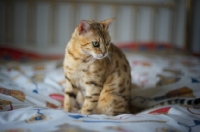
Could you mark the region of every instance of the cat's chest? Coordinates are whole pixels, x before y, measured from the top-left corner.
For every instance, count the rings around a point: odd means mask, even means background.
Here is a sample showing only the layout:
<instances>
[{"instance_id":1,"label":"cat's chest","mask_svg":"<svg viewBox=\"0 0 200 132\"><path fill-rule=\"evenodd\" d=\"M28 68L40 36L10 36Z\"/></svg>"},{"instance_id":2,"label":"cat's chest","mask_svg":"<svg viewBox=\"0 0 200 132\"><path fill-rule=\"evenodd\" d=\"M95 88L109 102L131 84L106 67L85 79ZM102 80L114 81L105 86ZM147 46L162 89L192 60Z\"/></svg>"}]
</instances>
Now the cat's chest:
<instances>
[{"instance_id":1,"label":"cat's chest","mask_svg":"<svg viewBox=\"0 0 200 132\"><path fill-rule=\"evenodd\" d=\"M83 64L68 64L66 68L67 73L68 73L70 78L73 79L80 79L84 77L86 75L84 71L88 70L87 66Z\"/></svg>"},{"instance_id":2,"label":"cat's chest","mask_svg":"<svg viewBox=\"0 0 200 132\"><path fill-rule=\"evenodd\" d=\"M67 76L69 77L73 84L77 86L78 87L84 87L85 82L93 79L97 80L101 80L101 76L103 76L103 72L98 70L101 68L97 65L92 64L88 63L80 63L76 62L78 63L68 63L65 68L66 68Z\"/></svg>"}]
</instances>

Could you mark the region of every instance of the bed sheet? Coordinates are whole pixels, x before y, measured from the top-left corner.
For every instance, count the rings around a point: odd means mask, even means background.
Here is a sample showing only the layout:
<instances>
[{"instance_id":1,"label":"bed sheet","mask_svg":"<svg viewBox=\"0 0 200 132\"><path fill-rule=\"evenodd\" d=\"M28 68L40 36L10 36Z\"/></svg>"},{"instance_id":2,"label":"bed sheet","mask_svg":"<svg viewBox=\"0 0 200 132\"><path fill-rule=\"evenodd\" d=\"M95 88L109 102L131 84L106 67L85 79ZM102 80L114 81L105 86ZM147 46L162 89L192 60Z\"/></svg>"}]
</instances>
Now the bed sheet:
<instances>
[{"instance_id":1,"label":"bed sheet","mask_svg":"<svg viewBox=\"0 0 200 132\"><path fill-rule=\"evenodd\" d=\"M190 99L195 99L200 98L200 59L192 56L166 53L161 52L157 53L153 52L137 52L126 48L122 48L127 57L131 67L132 82L134 83L131 93L132 110L136 107L143 108L150 108L137 114L124 114L116 116L96 115L85 115L77 113L69 113L62 110L62 106L64 97L63 90L65 86L65 81L62 65L62 58L60 59L43 61L27 61L22 63L18 61L13 61L8 57L0 62L0 131L5 132L13 131L18 132L26 131L30 132L47 131L78 131L82 132L97 131L101 131L112 132L116 131L123 132L174 132L198 132L200 129L200 110L199 105L192 106L185 104L174 105L174 104L161 106L153 108L150 107L156 104L173 99L180 98L185 100Z\"/></svg>"},{"instance_id":2,"label":"bed sheet","mask_svg":"<svg viewBox=\"0 0 200 132\"><path fill-rule=\"evenodd\" d=\"M200 59L192 56L187 55L171 54L148 53L138 54L134 54L131 52L127 51L126 54L127 57L131 66L131 70L132 82L134 85L132 91L132 104L139 107L150 107L157 104L171 100L177 99L177 98L181 99L185 99L185 101L191 99L196 99L200 97Z\"/></svg>"}]
</instances>

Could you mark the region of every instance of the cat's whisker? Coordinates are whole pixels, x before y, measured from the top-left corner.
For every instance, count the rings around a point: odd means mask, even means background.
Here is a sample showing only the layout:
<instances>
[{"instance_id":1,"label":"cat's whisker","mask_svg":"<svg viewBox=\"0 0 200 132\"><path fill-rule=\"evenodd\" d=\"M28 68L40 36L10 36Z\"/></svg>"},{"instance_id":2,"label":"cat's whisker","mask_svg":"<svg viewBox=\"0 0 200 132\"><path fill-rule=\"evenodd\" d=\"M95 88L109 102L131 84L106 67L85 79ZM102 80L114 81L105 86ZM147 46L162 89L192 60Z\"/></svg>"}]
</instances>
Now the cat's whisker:
<instances>
[{"instance_id":1,"label":"cat's whisker","mask_svg":"<svg viewBox=\"0 0 200 132\"><path fill-rule=\"evenodd\" d=\"M108 53L106 57L106 59L107 57L109 61L111 61L111 57L109 53Z\"/></svg>"},{"instance_id":2,"label":"cat's whisker","mask_svg":"<svg viewBox=\"0 0 200 132\"><path fill-rule=\"evenodd\" d=\"M89 60L89 65L93 63L96 59L97 58L91 57L90 62Z\"/></svg>"},{"instance_id":3,"label":"cat's whisker","mask_svg":"<svg viewBox=\"0 0 200 132\"><path fill-rule=\"evenodd\" d=\"M93 62L97 59L93 59L90 64L95 63Z\"/></svg>"},{"instance_id":4,"label":"cat's whisker","mask_svg":"<svg viewBox=\"0 0 200 132\"><path fill-rule=\"evenodd\" d=\"M86 59L87 63L88 62L92 60L94 58L91 56Z\"/></svg>"}]
</instances>

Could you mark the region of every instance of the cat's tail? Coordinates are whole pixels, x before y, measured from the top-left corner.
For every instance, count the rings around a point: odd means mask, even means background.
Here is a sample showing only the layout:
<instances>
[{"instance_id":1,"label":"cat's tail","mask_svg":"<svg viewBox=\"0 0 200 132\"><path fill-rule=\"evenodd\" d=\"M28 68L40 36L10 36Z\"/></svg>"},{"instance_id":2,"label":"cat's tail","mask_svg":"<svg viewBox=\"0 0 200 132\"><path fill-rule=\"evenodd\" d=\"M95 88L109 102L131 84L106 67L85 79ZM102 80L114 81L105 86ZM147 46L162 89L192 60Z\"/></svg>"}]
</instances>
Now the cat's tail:
<instances>
[{"instance_id":1,"label":"cat's tail","mask_svg":"<svg viewBox=\"0 0 200 132\"><path fill-rule=\"evenodd\" d=\"M148 108L155 108L160 106L171 105L176 105L177 104L178 105L191 106L195 108L199 107L200 109L200 98L193 99L183 98L175 98L177 99L172 99L158 103L154 105L153 105L150 107Z\"/></svg>"}]
</instances>

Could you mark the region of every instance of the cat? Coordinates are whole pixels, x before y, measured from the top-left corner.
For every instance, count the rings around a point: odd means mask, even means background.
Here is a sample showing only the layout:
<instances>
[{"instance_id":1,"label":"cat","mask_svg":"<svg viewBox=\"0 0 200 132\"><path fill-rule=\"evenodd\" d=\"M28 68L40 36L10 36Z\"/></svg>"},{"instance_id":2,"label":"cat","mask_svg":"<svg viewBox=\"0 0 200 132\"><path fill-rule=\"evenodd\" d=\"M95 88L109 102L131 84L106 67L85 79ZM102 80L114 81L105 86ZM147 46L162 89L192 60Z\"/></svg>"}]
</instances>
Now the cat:
<instances>
[{"instance_id":1,"label":"cat","mask_svg":"<svg viewBox=\"0 0 200 132\"><path fill-rule=\"evenodd\" d=\"M130 101L131 77L129 64L125 56L120 49L111 43L111 38L108 31L110 23L114 20L112 18L105 20L101 21L87 20L81 20L73 33L71 38L66 46L64 62L64 71L66 80L66 84L64 102L64 109L69 112L72 112L73 108L77 107L76 103L82 104L82 108L80 110L80 114L93 114L93 112L97 114L115 115L127 113L130 113L129 107Z\"/></svg>"}]
</instances>

